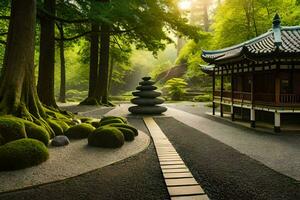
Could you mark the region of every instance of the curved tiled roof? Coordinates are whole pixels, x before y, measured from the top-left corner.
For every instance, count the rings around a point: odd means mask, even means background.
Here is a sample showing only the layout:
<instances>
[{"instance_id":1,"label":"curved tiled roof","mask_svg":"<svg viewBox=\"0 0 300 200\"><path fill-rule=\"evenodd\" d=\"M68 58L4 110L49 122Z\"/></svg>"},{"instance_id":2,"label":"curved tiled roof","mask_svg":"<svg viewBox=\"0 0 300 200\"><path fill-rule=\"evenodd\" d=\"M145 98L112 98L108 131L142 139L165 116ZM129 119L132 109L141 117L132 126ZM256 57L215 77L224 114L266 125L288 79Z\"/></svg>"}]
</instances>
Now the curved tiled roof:
<instances>
[{"instance_id":1,"label":"curved tiled roof","mask_svg":"<svg viewBox=\"0 0 300 200\"><path fill-rule=\"evenodd\" d=\"M211 51L203 51L202 56L203 60L209 63L214 63L229 62L233 60L241 60L246 58L250 58L252 60L271 59L285 57L291 57L300 56L300 26L280 27L280 21L276 24L275 20L273 28L264 34L252 39L238 45L219 50Z\"/></svg>"}]
</instances>

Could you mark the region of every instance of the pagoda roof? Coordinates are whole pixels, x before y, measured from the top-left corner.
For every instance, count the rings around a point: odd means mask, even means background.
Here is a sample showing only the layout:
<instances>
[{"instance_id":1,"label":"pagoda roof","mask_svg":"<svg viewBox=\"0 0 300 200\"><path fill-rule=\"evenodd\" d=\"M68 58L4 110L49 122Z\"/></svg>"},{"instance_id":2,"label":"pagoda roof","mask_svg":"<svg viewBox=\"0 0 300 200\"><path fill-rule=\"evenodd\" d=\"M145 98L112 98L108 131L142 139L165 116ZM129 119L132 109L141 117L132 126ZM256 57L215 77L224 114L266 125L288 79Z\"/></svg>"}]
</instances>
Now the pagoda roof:
<instances>
[{"instance_id":1,"label":"pagoda roof","mask_svg":"<svg viewBox=\"0 0 300 200\"><path fill-rule=\"evenodd\" d=\"M208 63L213 64L224 64L234 62L238 62L247 59L258 61L271 60L285 58L292 58L300 56L300 26L280 27L280 19L278 15L275 15L273 23L273 28L267 32L257 37L237 45L219 50L212 51L208 51L204 50L201 57Z\"/></svg>"}]
</instances>

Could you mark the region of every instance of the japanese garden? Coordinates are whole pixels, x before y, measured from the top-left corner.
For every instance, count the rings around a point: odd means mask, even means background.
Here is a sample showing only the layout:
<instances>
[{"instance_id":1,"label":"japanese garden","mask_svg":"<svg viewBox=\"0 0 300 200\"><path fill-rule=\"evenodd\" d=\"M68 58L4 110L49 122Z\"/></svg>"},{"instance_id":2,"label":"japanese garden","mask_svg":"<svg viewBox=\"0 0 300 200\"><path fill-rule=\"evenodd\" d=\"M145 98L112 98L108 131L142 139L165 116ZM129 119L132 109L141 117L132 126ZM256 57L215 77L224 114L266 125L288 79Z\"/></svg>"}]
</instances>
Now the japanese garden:
<instances>
[{"instance_id":1,"label":"japanese garden","mask_svg":"<svg viewBox=\"0 0 300 200\"><path fill-rule=\"evenodd\" d=\"M300 0L0 0L0 200L82 200L210 200L300 200Z\"/></svg>"}]
</instances>

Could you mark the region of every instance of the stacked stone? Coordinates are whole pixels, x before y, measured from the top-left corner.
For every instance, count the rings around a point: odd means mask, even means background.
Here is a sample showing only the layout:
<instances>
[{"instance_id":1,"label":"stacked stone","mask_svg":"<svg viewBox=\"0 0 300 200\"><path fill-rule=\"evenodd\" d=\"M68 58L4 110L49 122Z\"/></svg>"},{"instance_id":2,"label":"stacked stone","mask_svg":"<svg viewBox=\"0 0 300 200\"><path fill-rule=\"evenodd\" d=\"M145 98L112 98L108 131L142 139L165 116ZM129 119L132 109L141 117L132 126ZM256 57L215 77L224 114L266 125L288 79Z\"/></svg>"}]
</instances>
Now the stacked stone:
<instances>
[{"instance_id":1,"label":"stacked stone","mask_svg":"<svg viewBox=\"0 0 300 200\"><path fill-rule=\"evenodd\" d=\"M140 91L137 91L132 93L132 94L137 97L131 100L132 103L137 105L138 106L133 106L128 109L130 113L137 114L160 114L166 111L167 109L166 107L158 106L156 105L161 104L165 101L162 99L157 97L161 96L161 93L154 90L158 89L156 88L158 87L154 86L154 82L150 80L152 78L150 77L144 77L142 82L140 82L138 87L136 89Z\"/></svg>"}]
</instances>

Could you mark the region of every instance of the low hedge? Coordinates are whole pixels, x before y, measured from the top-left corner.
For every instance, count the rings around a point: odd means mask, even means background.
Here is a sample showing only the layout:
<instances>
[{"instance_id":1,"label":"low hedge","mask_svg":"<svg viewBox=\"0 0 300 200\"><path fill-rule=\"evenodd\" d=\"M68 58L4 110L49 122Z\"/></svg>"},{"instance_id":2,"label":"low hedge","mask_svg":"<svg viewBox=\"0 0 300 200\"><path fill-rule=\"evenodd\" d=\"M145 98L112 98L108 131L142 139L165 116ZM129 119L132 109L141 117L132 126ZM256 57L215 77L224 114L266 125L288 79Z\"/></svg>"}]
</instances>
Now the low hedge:
<instances>
[{"instance_id":1,"label":"low hedge","mask_svg":"<svg viewBox=\"0 0 300 200\"><path fill-rule=\"evenodd\" d=\"M49 158L49 153L47 147L41 142L37 140L28 138L24 138L26 139L21 139L10 142L2 146L0 146L0 171L3 171L20 169L32 166L37 165L45 161Z\"/></svg>"},{"instance_id":2,"label":"low hedge","mask_svg":"<svg viewBox=\"0 0 300 200\"><path fill-rule=\"evenodd\" d=\"M9 142L12 141L28 137L26 135L26 133L24 123L19 120L17 119L19 118L11 117L1 117L0 120L0 134L2 138L2 143L4 144Z\"/></svg>"},{"instance_id":3,"label":"low hedge","mask_svg":"<svg viewBox=\"0 0 300 200\"><path fill-rule=\"evenodd\" d=\"M121 147L124 143L124 136L122 132L116 128L114 127L104 126L97 129L90 134L88 138L88 144L92 146L108 148L116 148Z\"/></svg>"},{"instance_id":4,"label":"low hedge","mask_svg":"<svg viewBox=\"0 0 300 200\"><path fill-rule=\"evenodd\" d=\"M87 138L95 129L96 128L91 125L86 123L81 123L83 124L80 124L70 127L65 133L66 136L71 139L80 139Z\"/></svg>"}]
</instances>

